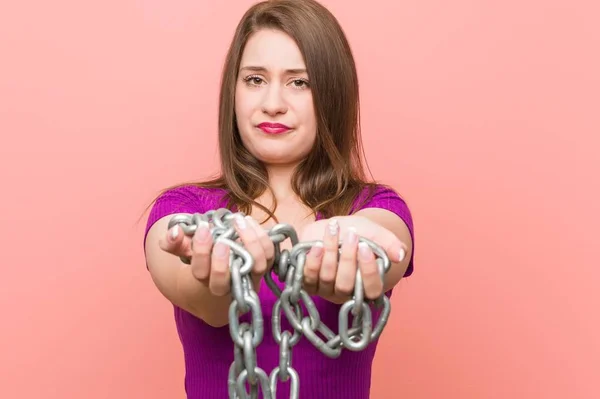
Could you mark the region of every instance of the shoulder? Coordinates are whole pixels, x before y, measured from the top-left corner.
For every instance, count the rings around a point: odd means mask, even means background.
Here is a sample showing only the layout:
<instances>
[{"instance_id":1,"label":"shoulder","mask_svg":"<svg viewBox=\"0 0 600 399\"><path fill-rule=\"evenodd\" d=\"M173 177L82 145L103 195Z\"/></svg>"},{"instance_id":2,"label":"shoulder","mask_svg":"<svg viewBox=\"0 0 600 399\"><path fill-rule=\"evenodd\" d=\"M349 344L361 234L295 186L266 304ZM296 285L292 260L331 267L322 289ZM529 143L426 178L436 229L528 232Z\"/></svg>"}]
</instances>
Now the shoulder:
<instances>
[{"instance_id":1,"label":"shoulder","mask_svg":"<svg viewBox=\"0 0 600 399\"><path fill-rule=\"evenodd\" d=\"M157 197L152 206L150 212L146 225L146 234L155 222L166 216L179 213L203 213L226 205L224 198L226 191L222 189L201 187L193 184L188 184L166 189Z\"/></svg>"}]
</instances>

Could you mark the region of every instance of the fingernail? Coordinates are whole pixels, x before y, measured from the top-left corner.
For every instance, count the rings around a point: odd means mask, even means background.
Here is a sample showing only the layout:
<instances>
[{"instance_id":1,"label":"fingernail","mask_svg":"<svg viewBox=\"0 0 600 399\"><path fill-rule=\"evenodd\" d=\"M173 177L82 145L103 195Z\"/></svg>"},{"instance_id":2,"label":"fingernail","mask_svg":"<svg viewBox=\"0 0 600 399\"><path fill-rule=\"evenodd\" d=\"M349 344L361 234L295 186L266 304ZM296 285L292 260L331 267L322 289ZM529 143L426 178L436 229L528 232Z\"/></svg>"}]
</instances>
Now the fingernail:
<instances>
[{"instance_id":1,"label":"fingernail","mask_svg":"<svg viewBox=\"0 0 600 399\"><path fill-rule=\"evenodd\" d=\"M357 239L356 230L354 227L349 227L348 230L347 241L349 244L353 244L355 243Z\"/></svg>"},{"instance_id":2,"label":"fingernail","mask_svg":"<svg viewBox=\"0 0 600 399\"><path fill-rule=\"evenodd\" d=\"M227 252L227 245L221 242L217 242L214 247L215 254L216 256L221 258L225 257Z\"/></svg>"},{"instance_id":3,"label":"fingernail","mask_svg":"<svg viewBox=\"0 0 600 399\"><path fill-rule=\"evenodd\" d=\"M361 241L358 245L359 253L361 257L361 260L367 261L371 259L372 252L369 247L367 243Z\"/></svg>"},{"instance_id":4,"label":"fingernail","mask_svg":"<svg viewBox=\"0 0 600 399\"><path fill-rule=\"evenodd\" d=\"M237 214L234 216L236 225L241 229L245 229L247 225L247 223L245 219L242 215L238 214Z\"/></svg>"},{"instance_id":5,"label":"fingernail","mask_svg":"<svg viewBox=\"0 0 600 399\"><path fill-rule=\"evenodd\" d=\"M329 230L330 235L336 235L338 232L339 227L338 223L336 219L331 219L328 224Z\"/></svg>"},{"instance_id":6,"label":"fingernail","mask_svg":"<svg viewBox=\"0 0 600 399\"><path fill-rule=\"evenodd\" d=\"M172 240L174 240L178 237L179 233L179 227L180 226L176 225L171 229L171 236Z\"/></svg>"},{"instance_id":7,"label":"fingernail","mask_svg":"<svg viewBox=\"0 0 600 399\"><path fill-rule=\"evenodd\" d=\"M206 241L210 233L209 229L209 225L206 221L201 221L198 225L196 235L198 240L202 242Z\"/></svg>"},{"instance_id":8,"label":"fingernail","mask_svg":"<svg viewBox=\"0 0 600 399\"><path fill-rule=\"evenodd\" d=\"M312 255L317 256L317 257L321 255L323 251L323 244L321 241L317 241L311 249L309 253Z\"/></svg>"},{"instance_id":9,"label":"fingernail","mask_svg":"<svg viewBox=\"0 0 600 399\"><path fill-rule=\"evenodd\" d=\"M406 253L405 249L401 248L399 252L399 262L401 262L405 259L406 255Z\"/></svg>"}]
</instances>

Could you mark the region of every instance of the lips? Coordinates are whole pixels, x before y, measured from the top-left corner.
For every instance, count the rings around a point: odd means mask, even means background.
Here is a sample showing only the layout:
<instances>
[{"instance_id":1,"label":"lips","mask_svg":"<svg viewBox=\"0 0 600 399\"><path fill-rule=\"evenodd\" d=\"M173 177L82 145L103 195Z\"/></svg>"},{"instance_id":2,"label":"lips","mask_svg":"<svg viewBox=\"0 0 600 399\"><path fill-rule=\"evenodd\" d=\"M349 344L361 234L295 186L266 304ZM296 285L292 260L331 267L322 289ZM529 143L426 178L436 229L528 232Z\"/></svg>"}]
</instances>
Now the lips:
<instances>
[{"instance_id":1,"label":"lips","mask_svg":"<svg viewBox=\"0 0 600 399\"><path fill-rule=\"evenodd\" d=\"M291 128L283 124L277 123L264 122L256 126L264 132L268 134L281 134L291 130Z\"/></svg>"}]
</instances>

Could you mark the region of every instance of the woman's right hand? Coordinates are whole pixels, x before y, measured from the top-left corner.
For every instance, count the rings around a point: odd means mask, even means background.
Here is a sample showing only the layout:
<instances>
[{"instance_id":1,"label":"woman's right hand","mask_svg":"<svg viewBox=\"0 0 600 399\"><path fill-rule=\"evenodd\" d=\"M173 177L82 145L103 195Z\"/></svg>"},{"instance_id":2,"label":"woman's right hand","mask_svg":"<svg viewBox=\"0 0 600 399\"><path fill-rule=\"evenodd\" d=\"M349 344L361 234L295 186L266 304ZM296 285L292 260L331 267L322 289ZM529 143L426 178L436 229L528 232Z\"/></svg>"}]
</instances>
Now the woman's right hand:
<instances>
[{"instance_id":1,"label":"woman's right hand","mask_svg":"<svg viewBox=\"0 0 600 399\"><path fill-rule=\"evenodd\" d=\"M190 265L192 273L196 279L204 283L214 296L224 296L230 293L231 281L229 266L230 247L220 241L214 242L210 233L208 223L202 223L197 228L193 237L186 236L179 226L173 226L159 242L161 249L178 257L187 257L191 259ZM236 214L234 218L236 231L244 248L249 251L254 261L251 275L255 291L259 290L261 278L272 265L274 256L274 246L266 231L251 217Z\"/></svg>"}]
</instances>

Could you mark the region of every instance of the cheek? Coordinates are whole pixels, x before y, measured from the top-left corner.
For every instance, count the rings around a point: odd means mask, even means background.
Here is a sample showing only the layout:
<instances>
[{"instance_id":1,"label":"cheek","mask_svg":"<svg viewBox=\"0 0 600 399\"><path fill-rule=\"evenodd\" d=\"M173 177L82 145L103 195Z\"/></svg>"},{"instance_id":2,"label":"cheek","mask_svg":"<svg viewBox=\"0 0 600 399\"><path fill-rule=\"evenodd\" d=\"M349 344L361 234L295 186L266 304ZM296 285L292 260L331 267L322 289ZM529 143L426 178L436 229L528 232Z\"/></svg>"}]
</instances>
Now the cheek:
<instances>
[{"instance_id":1,"label":"cheek","mask_svg":"<svg viewBox=\"0 0 600 399\"><path fill-rule=\"evenodd\" d=\"M234 105L234 109L237 123L241 133L245 133L244 131L248 128L248 124L250 123L253 111L252 100L243 90L237 90L236 93Z\"/></svg>"},{"instance_id":2,"label":"cheek","mask_svg":"<svg viewBox=\"0 0 600 399\"><path fill-rule=\"evenodd\" d=\"M303 122L307 128L311 131L312 134L316 134L316 126L317 128L316 116L314 108L312 101L312 97L304 101L300 108L302 115Z\"/></svg>"},{"instance_id":3,"label":"cheek","mask_svg":"<svg viewBox=\"0 0 600 399\"><path fill-rule=\"evenodd\" d=\"M238 88L236 88L235 94L234 105L234 109L236 116L239 120L243 113L244 113L243 108L245 102L244 97L242 91Z\"/></svg>"}]
</instances>

